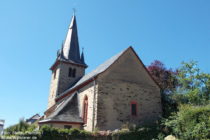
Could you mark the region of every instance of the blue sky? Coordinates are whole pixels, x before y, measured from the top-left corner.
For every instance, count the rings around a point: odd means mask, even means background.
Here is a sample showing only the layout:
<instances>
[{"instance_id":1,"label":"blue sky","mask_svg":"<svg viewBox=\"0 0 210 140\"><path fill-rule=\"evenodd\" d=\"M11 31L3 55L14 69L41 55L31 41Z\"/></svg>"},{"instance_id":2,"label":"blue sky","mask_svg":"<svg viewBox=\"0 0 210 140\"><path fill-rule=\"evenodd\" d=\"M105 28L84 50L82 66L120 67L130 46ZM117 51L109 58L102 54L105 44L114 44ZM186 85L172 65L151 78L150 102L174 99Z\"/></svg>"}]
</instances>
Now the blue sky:
<instances>
[{"instance_id":1,"label":"blue sky","mask_svg":"<svg viewBox=\"0 0 210 140\"><path fill-rule=\"evenodd\" d=\"M23 117L27 118L37 113L41 114L46 110L49 91L50 78L51 74L49 68L53 63L56 57L56 53L65 37L70 20L73 12L73 8L77 9L76 15L77 17L80 47L84 47L86 62L89 66L86 72L89 72L110 57L131 45L132 45L146 66L154 60L161 60L168 67L175 68L179 66L181 61L197 60L201 69L206 72L210 72L209 62L210 58L210 0L61 0L57 1L47 0L0 0L0 63L1 67L0 72L0 119L5 119L8 126L18 122L19 118Z\"/></svg>"}]
</instances>

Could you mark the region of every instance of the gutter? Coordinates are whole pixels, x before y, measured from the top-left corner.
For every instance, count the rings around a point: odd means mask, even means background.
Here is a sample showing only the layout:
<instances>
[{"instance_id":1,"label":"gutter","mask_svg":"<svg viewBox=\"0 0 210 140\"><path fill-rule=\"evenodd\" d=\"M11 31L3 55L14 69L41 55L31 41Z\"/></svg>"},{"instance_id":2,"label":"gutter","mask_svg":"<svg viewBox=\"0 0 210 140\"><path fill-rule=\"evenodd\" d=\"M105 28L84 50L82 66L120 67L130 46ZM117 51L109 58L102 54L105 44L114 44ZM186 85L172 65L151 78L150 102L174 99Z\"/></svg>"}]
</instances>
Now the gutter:
<instances>
[{"instance_id":1,"label":"gutter","mask_svg":"<svg viewBox=\"0 0 210 140\"><path fill-rule=\"evenodd\" d=\"M84 123L82 122L75 122L61 121L57 121L49 120L47 120L45 121L40 122L39 120L38 124L47 124L51 123L60 124L80 124L80 125Z\"/></svg>"}]
</instances>

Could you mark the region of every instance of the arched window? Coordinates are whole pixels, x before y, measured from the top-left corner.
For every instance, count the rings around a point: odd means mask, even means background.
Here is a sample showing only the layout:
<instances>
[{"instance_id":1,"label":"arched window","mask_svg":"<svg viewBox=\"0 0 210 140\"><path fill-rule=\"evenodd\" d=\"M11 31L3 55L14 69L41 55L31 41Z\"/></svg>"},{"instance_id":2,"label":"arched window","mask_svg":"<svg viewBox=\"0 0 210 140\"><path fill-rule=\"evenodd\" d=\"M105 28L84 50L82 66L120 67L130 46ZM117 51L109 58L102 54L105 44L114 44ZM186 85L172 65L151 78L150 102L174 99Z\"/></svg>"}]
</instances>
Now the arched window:
<instances>
[{"instance_id":1,"label":"arched window","mask_svg":"<svg viewBox=\"0 0 210 140\"><path fill-rule=\"evenodd\" d=\"M88 108L88 98L89 97L85 96L83 104L83 118L84 124L87 124L87 120Z\"/></svg>"},{"instance_id":2,"label":"arched window","mask_svg":"<svg viewBox=\"0 0 210 140\"><path fill-rule=\"evenodd\" d=\"M69 68L69 70L68 77L72 77L72 68Z\"/></svg>"},{"instance_id":3,"label":"arched window","mask_svg":"<svg viewBox=\"0 0 210 140\"><path fill-rule=\"evenodd\" d=\"M73 69L72 72L72 77L75 77L76 75L76 69Z\"/></svg>"}]
</instances>

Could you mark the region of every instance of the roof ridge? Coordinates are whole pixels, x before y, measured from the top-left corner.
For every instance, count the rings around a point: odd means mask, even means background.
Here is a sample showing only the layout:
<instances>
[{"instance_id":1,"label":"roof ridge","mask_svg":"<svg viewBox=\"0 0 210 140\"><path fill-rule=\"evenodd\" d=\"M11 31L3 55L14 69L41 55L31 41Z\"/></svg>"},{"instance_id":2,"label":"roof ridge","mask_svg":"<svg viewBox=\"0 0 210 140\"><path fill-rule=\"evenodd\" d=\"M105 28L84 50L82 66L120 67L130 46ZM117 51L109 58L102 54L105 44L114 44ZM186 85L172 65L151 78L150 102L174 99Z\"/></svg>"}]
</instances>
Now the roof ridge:
<instances>
[{"instance_id":1,"label":"roof ridge","mask_svg":"<svg viewBox=\"0 0 210 140\"><path fill-rule=\"evenodd\" d=\"M125 49L119 53L118 53L107 60L103 63L101 64L93 70L87 74L82 77L74 86L68 89L62 93L58 96L57 95L56 100L58 100L64 96L75 88L76 88L85 82L92 79L106 70L115 62L119 59L119 57L123 55L128 49L132 49L132 48L130 45L129 47Z\"/></svg>"},{"instance_id":2,"label":"roof ridge","mask_svg":"<svg viewBox=\"0 0 210 140\"><path fill-rule=\"evenodd\" d=\"M56 104L58 104L57 107L52 114L51 114L43 120L39 121L39 123L45 123L54 121L55 122L60 122L77 123L83 123L83 121L81 117L79 115L77 96L77 93L73 93L73 95L72 93L70 97L69 95L66 99L59 103Z\"/></svg>"},{"instance_id":3,"label":"roof ridge","mask_svg":"<svg viewBox=\"0 0 210 140\"><path fill-rule=\"evenodd\" d=\"M50 114L48 117L49 119L59 114L61 112L59 111L63 111L61 110L66 107L66 106L72 99L75 95L77 93L75 93L73 94L62 103L64 104L62 104L55 109L54 113Z\"/></svg>"},{"instance_id":4,"label":"roof ridge","mask_svg":"<svg viewBox=\"0 0 210 140\"><path fill-rule=\"evenodd\" d=\"M38 115L40 118L40 116L37 112L36 114L29 118L28 120L29 120Z\"/></svg>"}]
</instances>

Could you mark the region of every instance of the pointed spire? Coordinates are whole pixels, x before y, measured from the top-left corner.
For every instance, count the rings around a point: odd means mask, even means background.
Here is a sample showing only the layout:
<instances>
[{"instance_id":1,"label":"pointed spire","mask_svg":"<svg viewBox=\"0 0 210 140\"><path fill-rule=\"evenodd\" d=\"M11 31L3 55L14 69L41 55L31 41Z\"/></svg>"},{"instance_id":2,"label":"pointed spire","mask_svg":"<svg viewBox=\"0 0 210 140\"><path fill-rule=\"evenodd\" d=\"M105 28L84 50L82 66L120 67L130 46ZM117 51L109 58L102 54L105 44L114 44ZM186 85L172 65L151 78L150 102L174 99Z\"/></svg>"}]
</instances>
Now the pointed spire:
<instances>
[{"instance_id":1,"label":"pointed spire","mask_svg":"<svg viewBox=\"0 0 210 140\"><path fill-rule=\"evenodd\" d=\"M74 13L67 33L66 39L63 46L63 55L66 60L68 60L72 61L76 63L80 63L80 57L79 44L78 39L77 26L75 13Z\"/></svg>"},{"instance_id":2,"label":"pointed spire","mask_svg":"<svg viewBox=\"0 0 210 140\"><path fill-rule=\"evenodd\" d=\"M62 40L62 47L60 51L60 57L63 58L64 58L63 50L64 46L64 42Z\"/></svg>"},{"instance_id":3,"label":"pointed spire","mask_svg":"<svg viewBox=\"0 0 210 140\"><path fill-rule=\"evenodd\" d=\"M87 65L85 64L84 55L84 48L82 48L81 59L81 63Z\"/></svg>"},{"instance_id":4,"label":"pointed spire","mask_svg":"<svg viewBox=\"0 0 210 140\"><path fill-rule=\"evenodd\" d=\"M63 53L63 42L62 42L61 47L62 48L57 51L57 59L63 59L64 58Z\"/></svg>"}]
</instances>

